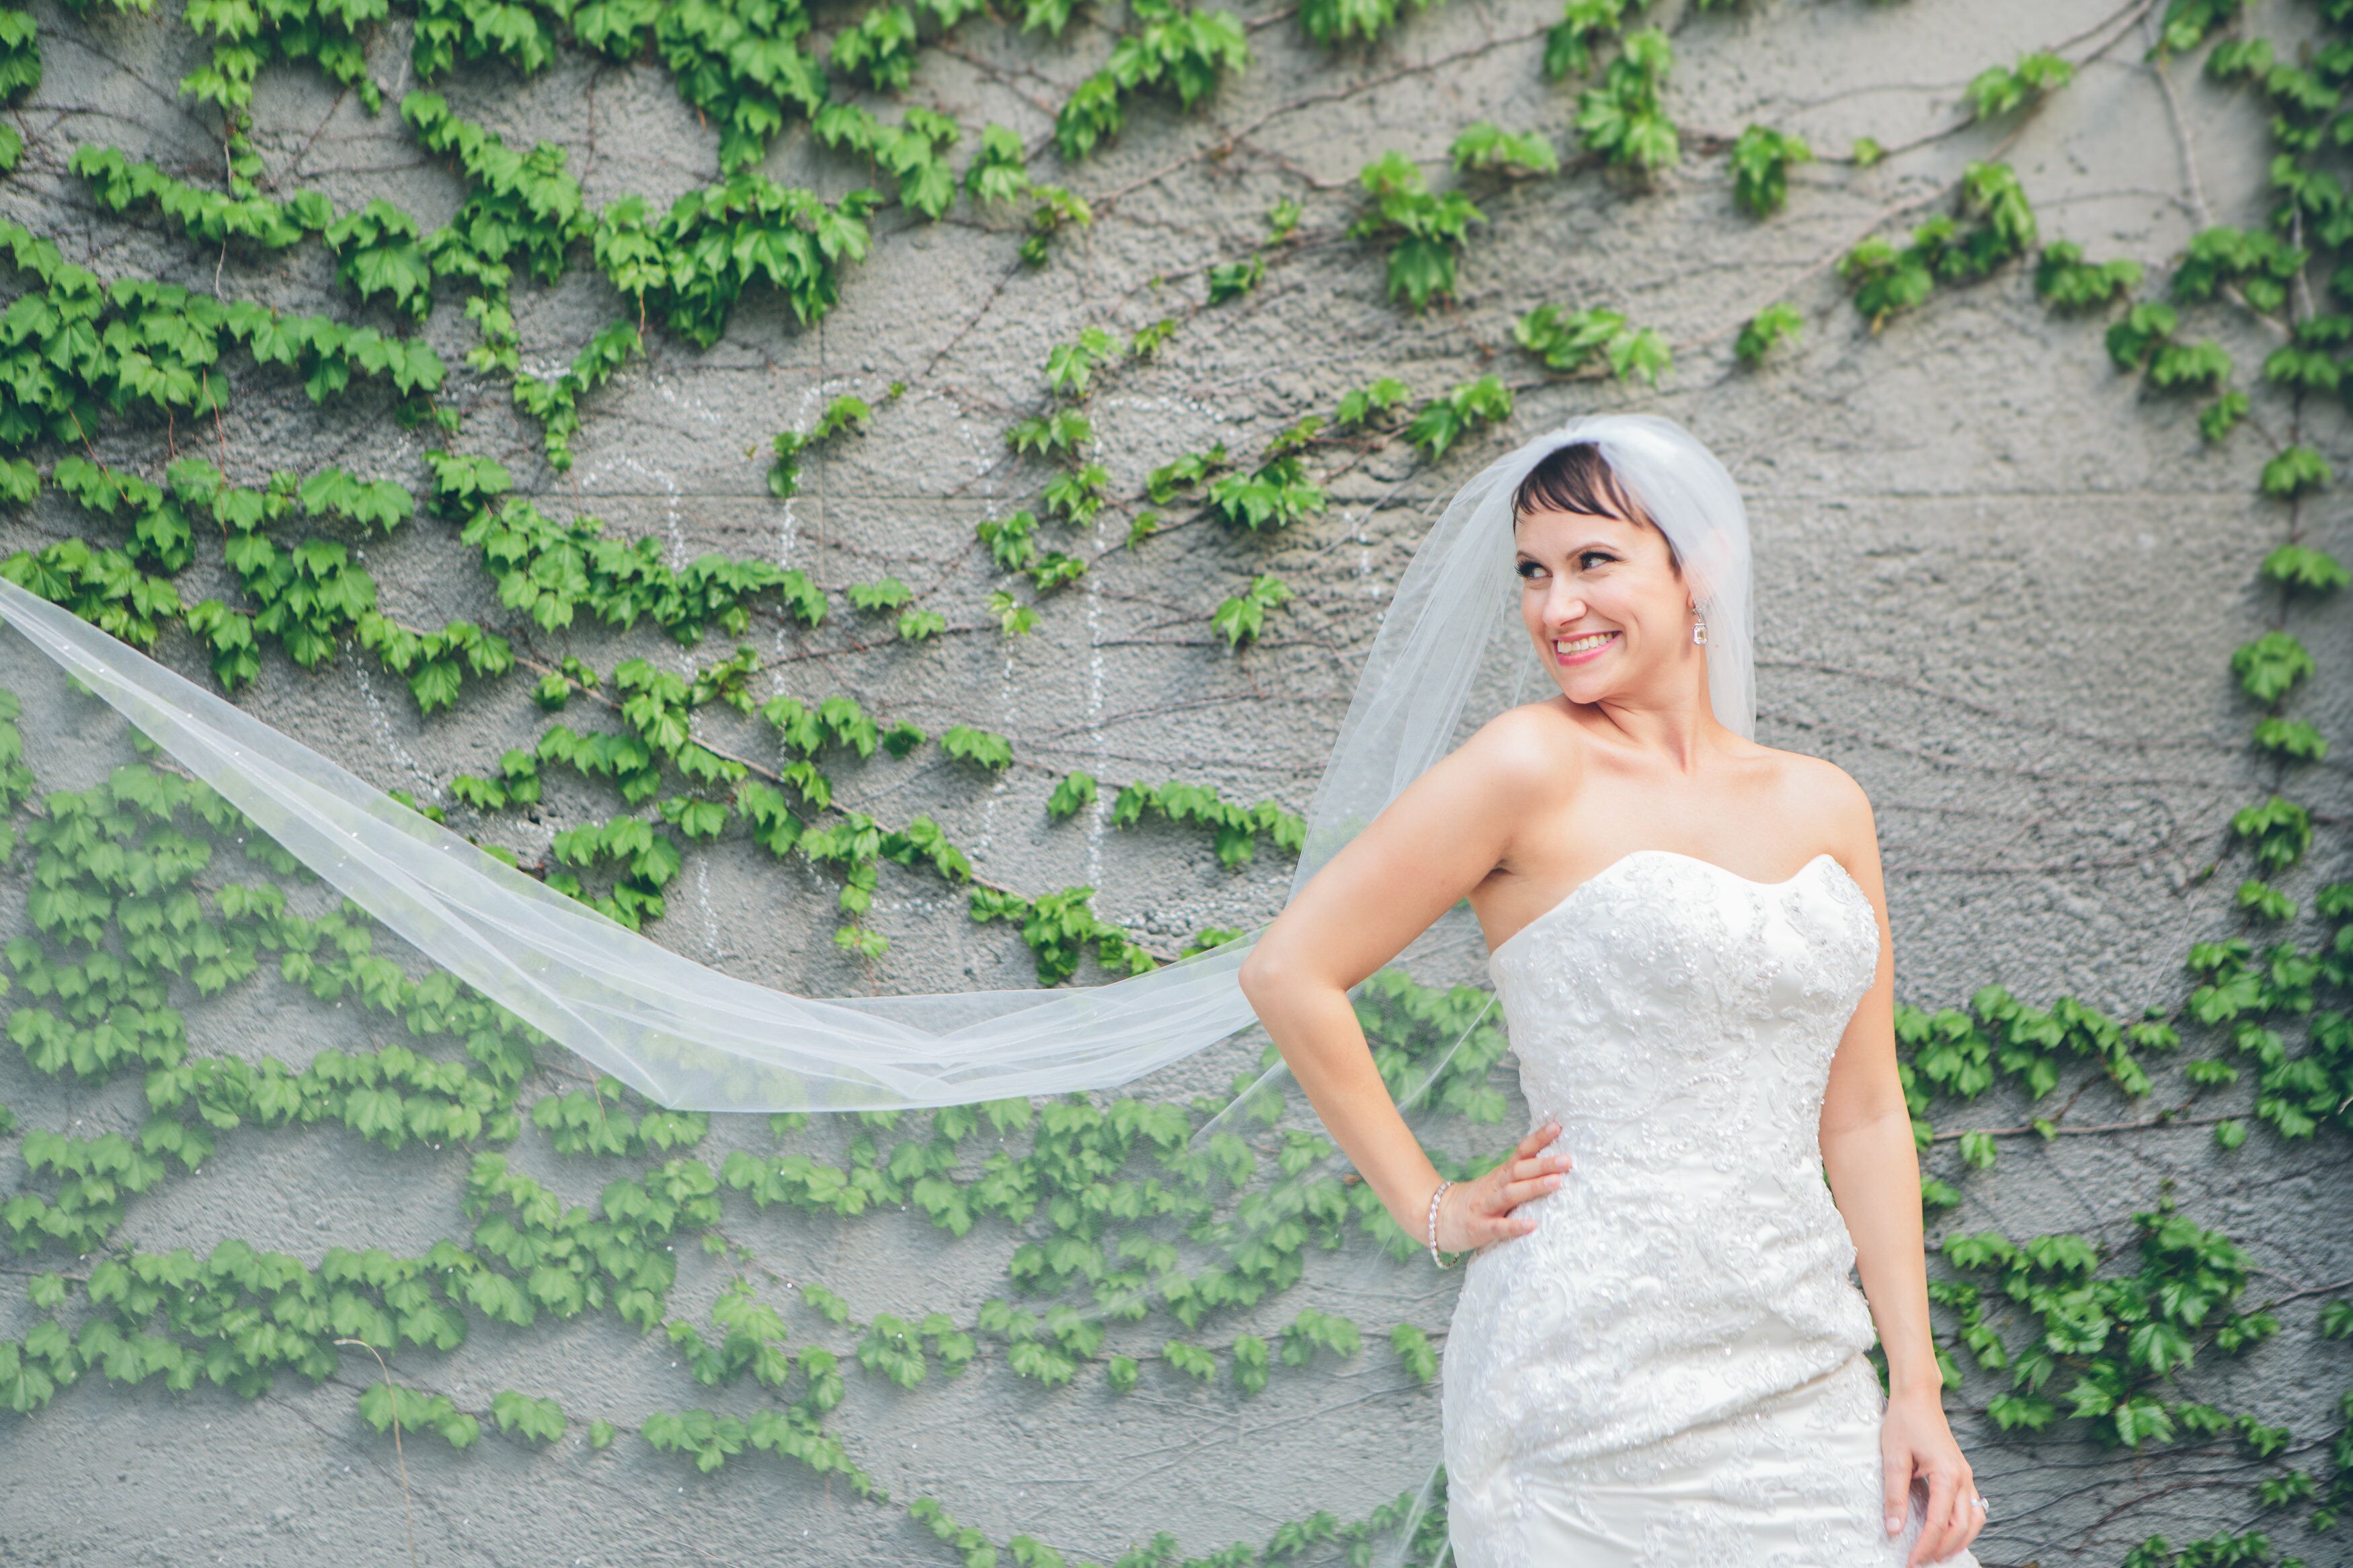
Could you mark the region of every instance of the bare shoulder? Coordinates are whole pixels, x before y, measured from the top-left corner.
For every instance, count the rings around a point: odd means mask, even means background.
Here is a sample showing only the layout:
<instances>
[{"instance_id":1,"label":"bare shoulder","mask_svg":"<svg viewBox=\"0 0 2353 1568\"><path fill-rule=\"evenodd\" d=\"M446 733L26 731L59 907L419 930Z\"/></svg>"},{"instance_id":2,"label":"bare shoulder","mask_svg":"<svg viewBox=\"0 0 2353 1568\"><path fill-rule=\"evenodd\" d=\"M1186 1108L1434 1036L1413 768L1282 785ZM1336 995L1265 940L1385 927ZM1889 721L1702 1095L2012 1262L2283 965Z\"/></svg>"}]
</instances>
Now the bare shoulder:
<instances>
[{"instance_id":1,"label":"bare shoulder","mask_svg":"<svg viewBox=\"0 0 2353 1568\"><path fill-rule=\"evenodd\" d=\"M1784 752L1792 784L1824 812L1826 817L1853 821L1868 821L1872 809L1867 795L1861 784L1841 766L1825 759L1796 752Z\"/></svg>"},{"instance_id":2,"label":"bare shoulder","mask_svg":"<svg viewBox=\"0 0 2353 1568\"><path fill-rule=\"evenodd\" d=\"M1518 825L1543 818L1564 808L1574 797L1585 773L1584 757L1588 742L1579 726L1554 703L1539 701L1508 709L1489 719L1425 774L1436 797L1445 800L1455 812L1490 824L1501 836L1499 854L1508 857Z\"/></svg>"},{"instance_id":3,"label":"bare shoulder","mask_svg":"<svg viewBox=\"0 0 2353 1568\"><path fill-rule=\"evenodd\" d=\"M1540 700L1506 709L1489 719L1454 753L1495 783L1525 799L1531 792L1552 793L1567 779L1573 781L1587 742L1580 726L1565 716L1555 700Z\"/></svg>"},{"instance_id":4,"label":"bare shoulder","mask_svg":"<svg viewBox=\"0 0 2353 1568\"><path fill-rule=\"evenodd\" d=\"M1770 792L1789 819L1812 824L1813 835L1846 859L1848 851L1876 845L1873 808L1865 790L1849 773L1832 762L1805 753L1759 747L1774 778Z\"/></svg>"}]
</instances>

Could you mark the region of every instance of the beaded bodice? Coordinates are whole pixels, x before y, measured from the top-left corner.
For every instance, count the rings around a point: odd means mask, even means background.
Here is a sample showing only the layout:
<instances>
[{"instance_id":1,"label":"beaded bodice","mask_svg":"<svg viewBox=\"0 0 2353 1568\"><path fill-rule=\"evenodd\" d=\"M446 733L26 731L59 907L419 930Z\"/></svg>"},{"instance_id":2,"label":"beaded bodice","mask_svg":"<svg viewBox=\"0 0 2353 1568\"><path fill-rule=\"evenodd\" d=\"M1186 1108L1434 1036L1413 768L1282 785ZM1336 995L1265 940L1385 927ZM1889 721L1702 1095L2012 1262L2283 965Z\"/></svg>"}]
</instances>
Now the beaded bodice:
<instances>
[{"instance_id":1,"label":"beaded bodice","mask_svg":"<svg viewBox=\"0 0 2353 1568\"><path fill-rule=\"evenodd\" d=\"M1877 920L1866 897L1831 855L1820 854L1786 881L1760 884L1706 861L1664 850L1637 850L1613 862L1493 950L1488 963L1518 1062L1522 1091L1537 1121L1557 1115L1567 1149L1623 1168L1700 1159L1717 1167L1814 1161L1816 1125L1831 1058L1877 964Z\"/></svg>"}]
</instances>

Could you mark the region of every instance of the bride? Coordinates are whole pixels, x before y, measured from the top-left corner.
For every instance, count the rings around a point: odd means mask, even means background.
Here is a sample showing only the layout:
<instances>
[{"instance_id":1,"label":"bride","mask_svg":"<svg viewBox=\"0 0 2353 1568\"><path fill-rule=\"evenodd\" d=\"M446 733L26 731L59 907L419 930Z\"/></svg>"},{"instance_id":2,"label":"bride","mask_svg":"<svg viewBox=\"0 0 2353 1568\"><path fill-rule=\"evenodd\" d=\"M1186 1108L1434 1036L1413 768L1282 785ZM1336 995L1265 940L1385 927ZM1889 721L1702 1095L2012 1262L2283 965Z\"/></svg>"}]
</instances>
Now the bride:
<instances>
[{"instance_id":1,"label":"bride","mask_svg":"<svg viewBox=\"0 0 2353 1568\"><path fill-rule=\"evenodd\" d=\"M1658 1568L1965 1564L1987 1511L1943 1413L1928 1322L1916 1155L1894 1050L1892 951L1872 810L1860 786L1834 764L1750 741L1746 516L1723 466L1681 426L1651 416L1582 419L1504 458L1479 478L1491 528L1509 529L1519 617L1557 693L1501 712L1409 783L1294 894L1240 965L1240 985L1333 1137L1398 1222L1432 1254L1472 1253L1444 1351L1443 1423L1453 1549L1463 1568ZM1465 898L1490 941L1490 965L1536 1126L1505 1161L1473 1181L1442 1182L1384 1087L1346 993ZM1886 1394L1867 1357L1874 1324L1886 1358Z\"/></svg>"}]
</instances>

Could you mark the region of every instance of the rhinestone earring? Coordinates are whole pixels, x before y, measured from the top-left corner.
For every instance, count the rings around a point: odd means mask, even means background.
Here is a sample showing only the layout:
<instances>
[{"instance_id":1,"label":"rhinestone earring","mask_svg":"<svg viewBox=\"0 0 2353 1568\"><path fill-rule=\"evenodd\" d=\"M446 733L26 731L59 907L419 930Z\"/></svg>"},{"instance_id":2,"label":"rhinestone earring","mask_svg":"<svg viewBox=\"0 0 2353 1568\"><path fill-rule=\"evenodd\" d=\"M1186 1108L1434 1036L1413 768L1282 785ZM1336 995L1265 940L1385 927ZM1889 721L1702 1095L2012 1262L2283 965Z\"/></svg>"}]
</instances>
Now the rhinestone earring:
<instances>
[{"instance_id":1,"label":"rhinestone earring","mask_svg":"<svg viewBox=\"0 0 2353 1568\"><path fill-rule=\"evenodd\" d=\"M1704 644L1706 640L1706 626L1704 618L1695 618L1692 629L1692 639L1694 644Z\"/></svg>"}]
</instances>

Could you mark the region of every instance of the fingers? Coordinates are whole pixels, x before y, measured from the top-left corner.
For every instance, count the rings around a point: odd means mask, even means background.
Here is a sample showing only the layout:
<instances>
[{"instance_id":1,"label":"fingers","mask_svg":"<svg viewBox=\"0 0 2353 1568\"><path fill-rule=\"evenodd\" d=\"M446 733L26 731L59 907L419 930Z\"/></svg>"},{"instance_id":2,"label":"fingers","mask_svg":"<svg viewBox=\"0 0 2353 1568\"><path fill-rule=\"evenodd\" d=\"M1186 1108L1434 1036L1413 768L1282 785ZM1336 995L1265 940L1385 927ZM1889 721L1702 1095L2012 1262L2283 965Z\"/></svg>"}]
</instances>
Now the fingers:
<instances>
[{"instance_id":1,"label":"fingers","mask_svg":"<svg viewBox=\"0 0 2353 1568\"><path fill-rule=\"evenodd\" d=\"M1558 1189L1563 1173L1573 1166L1567 1150L1544 1152L1562 1131L1557 1121L1548 1121L1520 1140L1511 1158L1473 1181L1457 1184L1443 1200L1438 1225L1441 1250L1457 1251L1481 1247L1531 1233L1535 1227L1535 1216L1514 1214L1517 1206Z\"/></svg>"},{"instance_id":2,"label":"fingers","mask_svg":"<svg viewBox=\"0 0 2353 1568\"><path fill-rule=\"evenodd\" d=\"M1557 1121L1549 1121L1525 1137L1515 1148L1514 1157L1491 1175L1512 1194L1503 1206L1508 1207L1550 1188L1536 1184L1544 1178L1570 1169L1574 1162L1566 1148L1554 1149L1549 1154L1542 1152L1559 1136L1561 1130Z\"/></svg>"},{"instance_id":3,"label":"fingers","mask_svg":"<svg viewBox=\"0 0 2353 1568\"><path fill-rule=\"evenodd\" d=\"M1964 1462L1955 1472L1949 1515L1940 1549L1943 1557L1951 1557L1965 1546L1974 1531L1979 1517L1972 1500L1977 1495L1971 1473Z\"/></svg>"},{"instance_id":4,"label":"fingers","mask_svg":"<svg viewBox=\"0 0 2353 1568\"><path fill-rule=\"evenodd\" d=\"M1988 1513L1977 1505L1981 1500L1971 1472L1965 1467L1960 1475L1957 1489L1955 1534L1949 1552L1957 1552L1968 1547L1983 1527Z\"/></svg>"},{"instance_id":5,"label":"fingers","mask_svg":"<svg viewBox=\"0 0 2353 1568\"><path fill-rule=\"evenodd\" d=\"M1535 1228L1535 1216L1513 1214L1514 1202L1503 1195L1506 1189L1496 1181L1503 1173L1500 1167L1465 1187L1454 1189L1463 1194L1459 1214L1455 1213L1454 1193L1450 1191L1440 1220L1441 1234L1450 1232L1449 1217L1456 1219L1461 1227L1461 1248L1481 1247L1528 1234ZM1440 1243L1453 1249L1458 1243Z\"/></svg>"},{"instance_id":6,"label":"fingers","mask_svg":"<svg viewBox=\"0 0 2353 1568\"><path fill-rule=\"evenodd\" d=\"M1908 1510L1907 1501L1912 1468L1911 1456L1908 1449L1883 1448L1883 1524L1886 1534L1891 1538L1900 1534Z\"/></svg>"},{"instance_id":7,"label":"fingers","mask_svg":"<svg viewBox=\"0 0 2353 1568\"><path fill-rule=\"evenodd\" d=\"M1968 1548L1982 1530L1988 1519L1988 1510L1977 1505L1983 1500L1972 1479L1965 1481L1962 1491L1964 1500L1960 1511L1961 1535L1955 1547L1955 1551Z\"/></svg>"},{"instance_id":8,"label":"fingers","mask_svg":"<svg viewBox=\"0 0 2353 1568\"><path fill-rule=\"evenodd\" d=\"M1954 1510L1958 1499L1957 1477L1949 1470L1936 1470L1928 1475L1929 1495L1924 1525L1907 1561L1907 1568L1919 1568L1946 1560L1952 1554L1947 1541L1952 1532Z\"/></svg>"},{"instance_id":9,"label":"fingers","mask_svg":"<svg viewBox=\"0 0 2353 1568\"><path fill-rule=\"evenodd\" d=\"M1498 1201L1493 1211L1501 1215L1520 1205L1556 1190L1560 1186L1563 1177L1559 1172L1551 1172L1542 1175L1506 1182L1497 1191Z\"/></svg>"},{"instance_id":10,"label":"fingers","mask_svg":"<svg viewBox=\"0 0 2353 1568\"><path fill-rule=\"evenodd\" d=\"M1523 1216L1510 1212L1510 1205L1500 1205L1484 1191L1475 1187L1468 1196L1461 1217L1468 1237L1465 1246L1482 1246L1528 1234L1535 1228L1534 1215Z\"/></svg>"},{"instance_id":11,"label":"fingers","mask_svg":"<svg viewBox=\"0 0 2353 1568\"><path fill-rule=\"evenodd\" d=\"M1515 1179L1509 1178L1505 1168L1500 1168L1472 1185L1469 1207L1473 1221L1485 1223L1493 1237L1499 1239L1532 1233L1536 1225L1536 1215L1515 1213L1519 1206L1557 1190L1564 1180L1565 1156L1557 1169L1551 1161L1533 1162L1539 1173Z\"/></svg>"}]
</instances>

